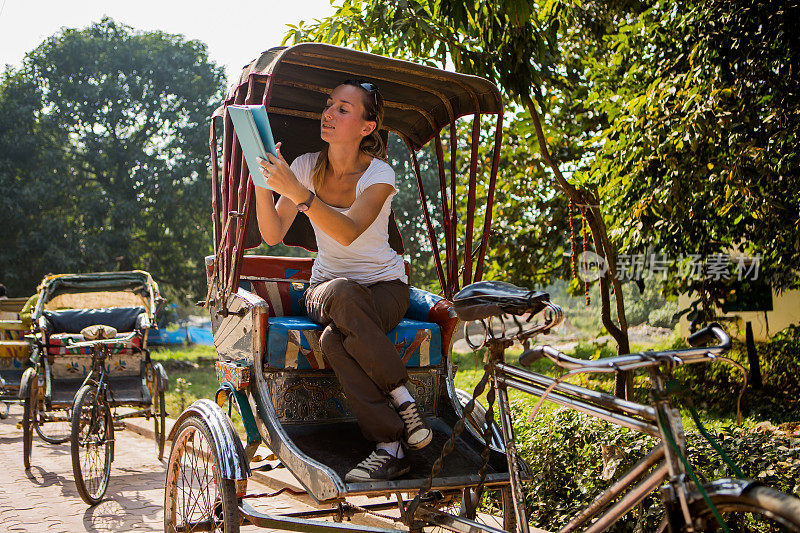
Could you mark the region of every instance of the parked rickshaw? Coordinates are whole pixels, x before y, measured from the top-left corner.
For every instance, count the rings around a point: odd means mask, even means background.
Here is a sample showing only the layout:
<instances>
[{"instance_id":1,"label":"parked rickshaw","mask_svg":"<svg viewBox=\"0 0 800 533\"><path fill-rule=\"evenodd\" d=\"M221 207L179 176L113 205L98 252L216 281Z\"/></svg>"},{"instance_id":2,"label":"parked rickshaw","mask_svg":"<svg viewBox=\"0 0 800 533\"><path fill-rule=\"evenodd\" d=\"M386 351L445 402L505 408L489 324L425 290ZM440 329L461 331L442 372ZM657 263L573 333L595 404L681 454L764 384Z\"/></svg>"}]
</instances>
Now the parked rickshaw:
<instances>
[{"instance_id":1,"label":"parked rickshaw","mask_svg":"<svg viewBox=\"0 0 800 533\"><path fill-rule=\"evenodd\" d=\"M146 271L54 275L46 277L39 287L39 298L32 316L33 323L31 367L23 376L20 392L25 401L23 424L23 454L25 469L30 468L33 430L46 442L56 444L70 441L76 485L81 496L88 504L98 503L106 491L114 454L114 436L115 424L122 428L121 421L135 416L154 419L156 451L160 460L163 455L166 417L164 394L168 386L166 372L160 364L152 364L147 346L148 331L153 326L156 309L161 300L157 285ZM119 407L134 408L115 414L111 412Z\"/></svg>"},{"instance_id":2,"label":"parked rickshaw","mask_svg":"<svg viewBox=\"0 0 800 533\"><path fill-rule=\"evenodd\" d=\"M453 382L452 343L458 320L448 299L463 285L481 279L487 249L502 130L503 106L498 88L487 80L328 45L312 43L268 50L245 68L240 80L211 119L212 191L213 231L215 255L206 259L209 288L207 301L218 355L217 370L220 388L214 400L198 400L182 413L173 429L165 495L165 525L166 531L237 530L240 523L287 529L349 529L342 523L307 520L327 516L337 519L357 513L399 508L408 525L492 518L500 528L512 521L505 450L496 425L477 418L478 406L465 426L461 421L462 405ZM246 255L245 251L262 244L255 218L253 185L225 108L231 104L266 104L275 139L282 141L282 153L289 163L298 155L320 149L319 120L326 97L344 78L365 77L379 85L385 102L384 129L399 136L409 149L443 297L412 287L410 308L400 325L388 334L403 355L410 377L408 386L434 432L433 443L411 456L412 472L404 478L385 482L345 483L345 473L369 452L334 373L329 368L319 346L320 328L307 317L299 299L308 285L313 259ZM329 507L319 511L267 517L250 505L245 489L251 462L260 443L265 443L316 500ZM432 193L424 188L416 152L432 140L439 166L439 190ZM415 513L406 513L407 500L356 507L345 502L354 495L395 495L421 492ZM299 213L283 243L316 251L315 237L307 217ZM479 155L481 124L487 114L495 127L493 156ZM242 444L222 406L233 404L241 415L248 439ZM465 145L457 130L456 119L472 116L472 142ZM393 216L389 228L391 246L402 254L403 244ZM432 221L431 202L441 203L442 220ZM466 189L466 205L456 205L456 186ZM460 175L457 155L468 156L469 170ZM450 164L446 164L442 129L448 133ZM218 157L218 143L222 144L222 161ZM481 497L485 489L495 497Z\"/></svg>"},{"instance_id":3,"label":"parked rickshaw","mask_svg":"<svg viewBox=\"0 0 800 533\"><path fill-rule=\"evenodd\" d=\"M24 339L28 331L20 319L19 314L28 298L7 298L0 300L0 419L6 418L9 413L10 405L20 403L18 396L20 382L30 357L30 344Z\"/></svg>"}]
</instances>

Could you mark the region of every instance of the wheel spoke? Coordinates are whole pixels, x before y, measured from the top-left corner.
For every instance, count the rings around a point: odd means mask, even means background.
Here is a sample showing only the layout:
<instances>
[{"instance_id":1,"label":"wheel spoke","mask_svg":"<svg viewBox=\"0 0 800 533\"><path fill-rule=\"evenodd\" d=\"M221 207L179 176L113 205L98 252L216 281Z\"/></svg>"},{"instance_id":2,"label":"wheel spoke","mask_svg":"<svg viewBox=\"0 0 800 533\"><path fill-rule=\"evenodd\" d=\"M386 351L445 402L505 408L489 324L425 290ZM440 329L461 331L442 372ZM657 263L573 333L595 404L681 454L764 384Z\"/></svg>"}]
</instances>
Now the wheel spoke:
<instances>
[{"instance_id":1,"label":"wheel spoke","mask_svg":"<svg viewBox=\"0 0 800 533\"><path fill-rule=\"evenodd\" d=\"M165 497L165 530L179 529L187 531L201 524L203 529L222 530L229 519L226 513L230 513L230 503L225 508L219 487L220 480L215 469L215 450L205 428L199 419L192 419L178 430L169 459L167 485L168 493ZM228 502L236 500L232 484L229 480L223 480L226 484Z\"/></svg>"}]
</instances>

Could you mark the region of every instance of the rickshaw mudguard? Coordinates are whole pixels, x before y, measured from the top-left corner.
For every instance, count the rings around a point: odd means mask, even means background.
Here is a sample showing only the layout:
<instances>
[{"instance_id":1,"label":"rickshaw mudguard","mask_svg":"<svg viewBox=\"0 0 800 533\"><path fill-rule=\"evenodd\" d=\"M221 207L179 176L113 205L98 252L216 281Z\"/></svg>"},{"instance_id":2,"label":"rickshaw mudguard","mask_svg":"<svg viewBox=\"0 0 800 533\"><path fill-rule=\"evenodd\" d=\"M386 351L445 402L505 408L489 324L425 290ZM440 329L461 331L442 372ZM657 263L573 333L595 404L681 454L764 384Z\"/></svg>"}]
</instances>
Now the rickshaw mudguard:
<instances>
[{"instance_id":1,"label":"rickshaw mudguard","mask_svg":"<svg viewBox=\"0 0 800 533\"><path fill-rule=\"evenodd\" d=\"M155 374L157 387L156 391L162 391L167 392L169 389L169 380L166 371L161 363L158 363L152 366Z\"/></svg>"},{"instance_id":2,"label":"rickshaw mudguard","mask_svg":"<svg viewBox=\"0 0 800 533\"><path fill-rule=\"evenodd\" d=\"M229 382L222 382L214 398L218 397L219 393L224 391L228 392L235 401L246 432L248 445L260 443L261 439L249 401L246 394L241 391L236 389L234 385Z\"/></svg>"},{"instance_id":3,"label":"rickshaw mudguard","mask_svg":"<svg viewBox=\"0 0 800 533\"><path fill-rule=\"evenodd\" d=\"M239 480L248 478L251 474L243 446L230 420L222 409L214 401L207 399L198 399L183 412L176 421L167 439L173 441L176 436L177 430L183 421L190 416L195 415L199 416L208 426L219 461L220 475L225 479Z\"/></svg>"},{"instance_id":4,"label":"rickshaw mudguard","mask_svg":"<svg viewBox=\"0 0 800 533\"><path fill-rule=\"evenodd\" d=\"M251 394L235 396L241 412L245 412L244 403L250 404L250 412L260 437L285 466L294 474L312 498L319 502L338 498L347 492L342 480L332 469L304 454L282 427L268 392L264 386L263 361L268 321L268 304L258 295L238 287L237 292L228 296L227 316L222 316L218 311L219 303L211 311L213 332L238 330L243 332L235 336L229 334L220 342L215 335L215 347L220 360L250 362L256 381L250 388ZM213 270L213 257L207 264L209 275Z\"/></svg>"},{"instance_id":5,"label":"rickshaw mudguard","mask_svg":"<svg viewBox=\"0 0 800 533\"><path fill-rule=\"evenodd\" d=\"M23 374L20 382L20 386L18 396L21 400L28 396L30 384L34 379L38 379L37 373L35 368L29 367Z\"/></svg>"}]
</instances>

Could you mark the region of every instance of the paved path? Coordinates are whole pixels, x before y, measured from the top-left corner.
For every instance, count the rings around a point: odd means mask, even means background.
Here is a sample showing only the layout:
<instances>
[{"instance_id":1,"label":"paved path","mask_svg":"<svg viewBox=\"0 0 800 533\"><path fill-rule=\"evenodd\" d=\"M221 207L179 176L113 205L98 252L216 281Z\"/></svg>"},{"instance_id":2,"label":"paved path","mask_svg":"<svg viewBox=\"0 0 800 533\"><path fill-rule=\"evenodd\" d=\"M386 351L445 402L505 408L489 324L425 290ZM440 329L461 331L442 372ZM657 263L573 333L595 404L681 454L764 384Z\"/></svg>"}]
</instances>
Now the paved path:
<instances>
[{"instance_id":1,"label":"paved path","mask_svg":"<svg viewBox=\"0 0 800 533\"><path fill-rule=\"evenodd\" d=\"M95 507L87 507L78 495L74 484L68 443L61 445L49 445L34 435L31 468L27 474L22 464L22 431L15 426L21 421L22 407L13 405L8 419L0 421L0 532L13 531L45 532L122 531L163 531L163 488L166 459L162 462L157 461L153 441L128 430L116 433L117 442L106 499ZM310 508L304 502L282 495L269 500L265 506L260 499L258 508L264 512ZM269 491L268 487L250 481L249 488L250 493ZM253 531L268 531L263 529L244 528Z\"/></svg>"},{"instance_id":2,"label":"paved path","mask_svg":"<svg viewBox=\"0 0 800 533\"><path fill-rule=\"evenodd\" d=\"M113 463L106 499L94 507L86 506L77 493L73 478L69 444L49 445L34 434L30 472L25 472L22 462L22 430L17 428L22 416L22 407L13 405L8 419L0 420L0 533L15 531L40 532L163 531L163 487L167 460L157 461L153 439L140 434L151 434L151 422L135 419L128 422L139 427L116 432L115 459ZM275 514L319 508L308 495L291 496L286 493L274 497L249 500L262 513ZM284 487L301 490L301 486L286 469L280 468L266 474L257 471L248 483L248 494L260 494ZM359 515L353 518L353 523L384 528L398 527L395 523L368 515ZM358 497L350 500L357 505L385 502L384 498L370 499ZM250 532L267 532L272 530L251 527L242 528ZM265 457L268 453L267 449L260 449ZM397 515L397 510L385 514Z\"/></svg>"}]
</instances>

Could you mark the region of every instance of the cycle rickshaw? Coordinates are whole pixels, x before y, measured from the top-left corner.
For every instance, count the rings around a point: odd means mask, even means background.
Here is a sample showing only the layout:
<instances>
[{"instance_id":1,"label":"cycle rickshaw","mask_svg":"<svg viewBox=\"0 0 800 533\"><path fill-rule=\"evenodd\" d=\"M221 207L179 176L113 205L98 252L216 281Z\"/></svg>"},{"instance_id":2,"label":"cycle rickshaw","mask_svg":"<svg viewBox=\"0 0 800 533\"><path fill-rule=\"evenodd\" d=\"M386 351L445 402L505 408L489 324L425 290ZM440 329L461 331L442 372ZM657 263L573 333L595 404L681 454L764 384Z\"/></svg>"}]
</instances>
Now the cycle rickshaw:
<instances>
[{"instance_id":1,"label":"cycle rickshaw","mask_svg":"<svg viewBox=\"0 0 800 533\"><path fill-rule=\"evenodd\" d=\"M23 374L28 365L30 354L30 345L24 338L28 331L19 318L19 314L28 298L7 298L0 300L0 418L4 419L9 415L10 404L21 403L18 397L19 385Z\"/></svg>"},{"instance_id":2,"label":"cycle rickshaw","mask_svg":"<svg viewBox=\"0 0 800 533\"><path fill-rule=\"evenodd\" d=\"M45 277L39 287L39 298L32 316L33 323L31 367L23 375L20 392L25 402L23 421L23 455L25 468L30 469L33 431L48 443L57 444L70 441L74 475L79 494L89 504L99 503L106 491L114 454L114 425L123 428L122 420L134 417L153 418L157 457L163 457L166 415L164 397L169 381L161 364L152 364L147 346L148 331L153 326L156 309L161 301L157 285L146 271L52 275ZM118 414L111 413L119 407L133 408Z\"/></svg>"},{"instance_id":3,"label":"cycle rickshaw","mask_svg":"<svg viewBox=\"0 0 800 533\"><path fill-rule=\"evenodd\" d=\"M237 531L243 525L303 531L388 531L342 521L360 513L380 514L391 508L398 514L384 517L417 532L428 527L467 532L529 531L520 482L531 474L516 452L507 389L516 388L655 436L666 427L657 416L668 416L670 427L677 425L666 401L655 410L505 364L503 354L514 338L522 341L559 325L563 313L545 294L498 282L481 282L488 243L502 134L503 106L498 89L487 80L324 44L308 43L269 50L247 66L211 120L213 256L206 258L209 291L204 303L211 315L220 386L214 398L197 400L179 416L168 439L173 441L166 474L164 512L166 532ZM262 244L255 219L253 184L225 109L230 104L265 104L275 138L283 142L282 153L290 163L297 155L320 149L319 121L326 95L344 79L362 76L378 84L385 99L385 129L401 137L409 150L442 296L411 288L411 304L403 322L389 334L408 367L410 389L434 433L433 443L411 455L411 473L393 481L345 483L345 473L370 451L348 407L346 399L319 346L320 328L307 317L299 300L308 285L313 259L248 255L244 252ZM263 442L320 505L320 509L267 515L249 502L269 494L247 494L247 482L256 450ZM608 513L589 530L600 531L623 514L618 504L605 511L614 498L662 461L644 482L621 499L628 510L673 473L680 480L677 457L660 446L580 516L583 525L601 511ZM461 320L483 323L487 371L472 395L455 390L451 354L453 333ZM432 141L438 169L438 191L425 191L417 151ZM317 249L308 219L299 212L283 244ZM599 371L644 367L667 360L643 353L616 359ZM491 158L480 152L482 116L494 117L495 134ZM471 136L462 148L470 155L458 165L458 117L472 116ZM720 346L684 354L698 359L728 349L718 329L703 330L703 339L720 338ZM561 365L581 365L557 352L541 348L525 353L523 363L546 355ZM742 495L747 485L731 483L712 492L713 497ZM514 316L516 333L491 327L503 313ZM390 245L402 253L402 241L393 218L389 222ZM239 412L246 436L243 444L229 416L233 407ZM357 496L393 496L395 501L356 504ZM488 409L474 401L488 387ZM446 161L442 130L448 131L450 161ZM438 202L442 218L433 221L431 203ZM494 423L494 398L500 411L500 427ZM467 201L457 206L457 187ZM666 495L668 512L676 511Z\"/></svg>"}]
</instances>

